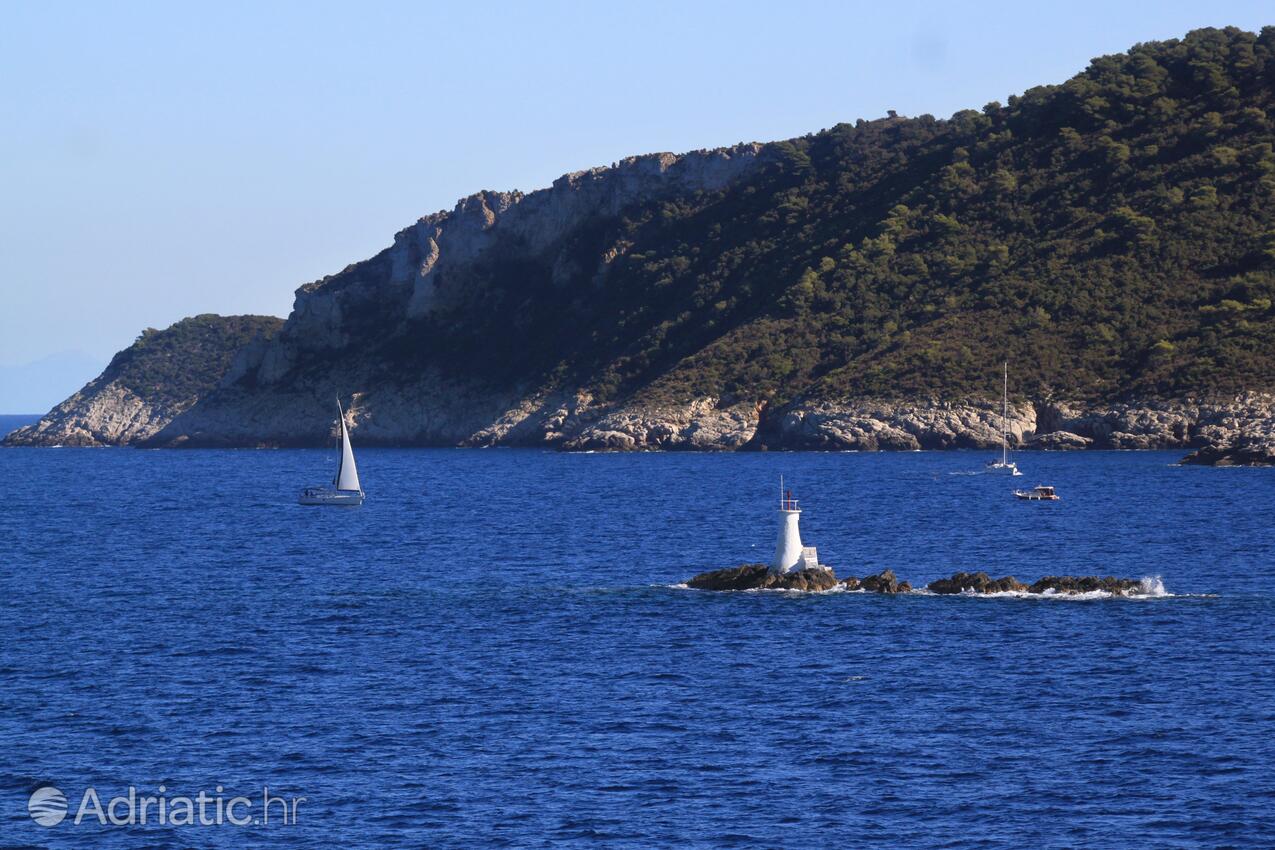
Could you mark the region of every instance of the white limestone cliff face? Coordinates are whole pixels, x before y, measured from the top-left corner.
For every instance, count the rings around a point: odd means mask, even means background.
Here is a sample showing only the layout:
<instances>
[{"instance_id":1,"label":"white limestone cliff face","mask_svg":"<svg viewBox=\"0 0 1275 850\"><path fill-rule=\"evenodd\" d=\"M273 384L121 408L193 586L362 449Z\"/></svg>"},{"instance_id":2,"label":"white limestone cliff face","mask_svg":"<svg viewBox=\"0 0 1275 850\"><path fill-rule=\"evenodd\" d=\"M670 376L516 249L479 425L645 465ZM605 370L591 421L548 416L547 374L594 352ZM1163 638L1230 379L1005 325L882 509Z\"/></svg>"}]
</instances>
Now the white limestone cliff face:
<instances>
[{"instance_id":1,"label":"white limestone cliff face","mask_svg":"<svg viewBox=\"0 0 1275 850\"><path fill-rule=\"evenodd\" d=\"M574 450L701 450L730 451L751 448L870 451L967 448L994 449L1000 445L1000 405L993 399L957 403L926 401L821 401L767 414L760 405L727 403L709 396L678 404L639 402L598 404L585 392L528 393L483 391L451 381L442 373L429 373L414 384L356 394L348 403L353 436L361 444L463 446L538 446ZM1252 394L1233 401L1209 403L1161 402L1091 408L1061 404L1011 404L1008 425L1009 441L1012 447L1050 450L1088 448L1179 448L1227 444L1275 435L1275 397ZM332 399L321 391L297 390L252 393L232 388L180 415L148 439L150 445L315 445L326 439L326 424L331 418ZM348 374L338 379L357 386L361 378Z\"/></svg>"},{"instance_id":2,"label":"white limestone cliff face","mask_svg":"<svg viewBox=\"0 0 1275 850\"><path fill-rule=\"evenodd\" d=\"M718 398L706 397L681 405L641 405L615 410L587 424L563 442L564 447L571 450L624 449L732 450L741 449L754 438L759 424L759 406L750 404L721 405Z\"/></svg>"},{"instance_id":3,"label":"white limestone cliff face","mask_svg":"<svg viewBox=\"0 0 1275 850\"><path fill-rule=\"evenodd\" d=\"M818 449L863 450L909 450L957 448L982 448L1001 445L1001 407L999 401L973 402L967 404L863 401L846 403L825 402L794 408L783 415L778 424L777 442L784 447ZM1035 407L1028 405L1011 405L1007 423L1011 444L1019 444L1036 431Z\"/></svg>"},{"instance_id":4,"label":"white limestone cliff face","mask_svg":"<svg viewBox=\"0 0 1275 850\"><path fill-rule=\"evenodd\" d=\"M1041 405L1038 414L1040 421L1038 430L1044 433L1062 432L1078 436L1098 448L1131 449L1197 447L1207 445L1227 445L1244 436L1271 434L1275 428L1275 395L1251 392L1228 401L1158 401L1091 406L1057 403Z\"/></svg>"},{"instance_id":5,"label":"white limestone cliff face","mask_svg":"<svg viewBox=\"0 0 1275 850\"><path fill-rule=\"evenodd\" d=\"M528 193L484 191L460 200L452 211L430 214L395 235L392 247L373 258L297 290L292 313L278 336L244 359L226 380L231 384L250 375L258 382L270 385L282 382L305 352L342 349L350 342L348 319L370 305L403 321L423 317L474 284L476 266L495 254L548 261L559 280L575 272L597 272L570 268L555 252L564 238L586 221L615 216L629 205L689 192L721 190L757 165L762 144L742 144L733 147L679 154L662 153L626 158L610 168L596 168L564 175L547 188ZM623 249L618 246L598 257L603 267Z\"/></svg>"},{"instance_id":6,"label":"white limestone cliff face","mask_svg":"<svg viewBox=\"0 0 1275 850\"><path fill-rule=\"evenodd\" d=\"M998 400L955 403L927 401L820 401L768 413L760 405L729 403L709 396L678 404L639 402L598 404L584 392L491 391L456 382L438 371L421 374L409 385L378 386L356 366L332 377L338 385L375 387L347 399L353 439L361 445L528 446L583 450L736 450L752 448L867 451L960 448L994 449L1001 442ZM230 385L201 400L161 406L114 382L90 384L36 424L16 431L6 442L15 445L283 446L324 444L332 418L332 398L328 388L299 385L259 391ZM1038 449L1222 447L1275 442L1275 396L1250 394L1228 402L1153 402L1088 408L1073 404L1011 405L1008 431L1012 447Z\"/></svg>"},{"instance_id":7,"label":"white limestone cliff face","mask_svg":"<svg viewBox=\"0 0 1275 850\"><path fill-rule=\"evenodd\" d=\"M1231 401L1162 401L1088 406L1068 403L1010 404L1007 428L1011 446L1049 450L1090 448L1111 449L1158 449L1224 445L1275 431L1275 396L1251 392ZM783 414L768 440L783 448L874 450L900 450L966 448L993 448L1000 445L1000 407L997 401L954 403L930 401L883 402L879 401L827 402L796 406Z\"/></svg>"}]
</instances>

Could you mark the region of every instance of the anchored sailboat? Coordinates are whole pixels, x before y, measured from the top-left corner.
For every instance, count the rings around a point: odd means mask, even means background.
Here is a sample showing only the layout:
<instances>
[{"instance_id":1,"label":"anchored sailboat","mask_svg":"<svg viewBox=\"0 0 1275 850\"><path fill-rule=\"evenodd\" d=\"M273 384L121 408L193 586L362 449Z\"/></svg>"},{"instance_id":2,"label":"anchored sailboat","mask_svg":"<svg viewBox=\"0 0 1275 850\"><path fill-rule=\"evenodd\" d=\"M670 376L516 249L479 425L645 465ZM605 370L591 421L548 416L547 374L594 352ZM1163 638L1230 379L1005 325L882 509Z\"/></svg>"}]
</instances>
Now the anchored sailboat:
<instances>
[{"instance_id":1,"label":"anchored sailboat","mask_svg":"<svg viewBox=\"0 0 1275 850\"><path fill-rule=\"evenodd\" d=\"M301 505L338 505L355 506L363 504L364 496L360 483L343 411L338 399L337 403L340 426L340 452L338 468L331 486L305 488L298 499Z\"/></svg>"},{"instance_id":2,"label":"anchored sailboat","mask_svg":"<svg viewBox=\"0 0 1275 850\"><path fill-rule=\"evenodd\" d=\"M1022 474L1018 469L1016 463L1008 460L1008 443L1007 436L1008 432L1007 419L1008 408L1007 393L1007 361L1004 368L1003 392L1001 426L1002 446L1002 455L999 461L995 460L987 462L986 466L987 472L1007 473L1013 476L1018 476Z\"/></svg>"}]
</instances>

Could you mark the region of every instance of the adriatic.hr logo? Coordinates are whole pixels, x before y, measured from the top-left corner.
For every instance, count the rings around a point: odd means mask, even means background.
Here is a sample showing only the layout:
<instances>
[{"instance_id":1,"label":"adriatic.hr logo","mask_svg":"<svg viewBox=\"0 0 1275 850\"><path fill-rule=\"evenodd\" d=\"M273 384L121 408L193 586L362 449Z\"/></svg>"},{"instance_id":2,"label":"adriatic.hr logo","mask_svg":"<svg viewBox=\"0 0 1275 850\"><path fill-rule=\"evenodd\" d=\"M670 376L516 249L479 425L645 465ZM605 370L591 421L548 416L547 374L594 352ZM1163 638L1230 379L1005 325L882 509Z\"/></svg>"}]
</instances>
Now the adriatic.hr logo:
<instances>
[{"instance_id":1,"label":"adriatic.hr logo","mask_svg":"<svg viewBox=\"0 0 1275 850\"><path fill-rule=\"evenodd\" d=\"M46 785L38 788L30 795L27 806L31 818L40 826L51 827L58 825L65 817L67 813L67 798L60 789L50 785Z\"/></svg>"},{"instance_id":2,"label":"adriatic.hr logo","mask_svg":"<svg viewBox=\"0 0 1275 850\"><path fill-rule=\"evenodd\" d=\"M218 784L213 794L201 789L194 796L173 794L161 783L153 794L143 793L130 784L125 794L104 799L93 786L86 788L74 808L64 792L52 784L42 784L29 794L27 811L33 821L41 827L55 828L70 816L72 823L78 826L87 820L102 826L158 825L163 826L267 826L273 824L296 824L299 803L307 799L302 796L285 797L271 794L269 786L264 786L259 797L231 796Z\"/></svg>"}]
</instances>

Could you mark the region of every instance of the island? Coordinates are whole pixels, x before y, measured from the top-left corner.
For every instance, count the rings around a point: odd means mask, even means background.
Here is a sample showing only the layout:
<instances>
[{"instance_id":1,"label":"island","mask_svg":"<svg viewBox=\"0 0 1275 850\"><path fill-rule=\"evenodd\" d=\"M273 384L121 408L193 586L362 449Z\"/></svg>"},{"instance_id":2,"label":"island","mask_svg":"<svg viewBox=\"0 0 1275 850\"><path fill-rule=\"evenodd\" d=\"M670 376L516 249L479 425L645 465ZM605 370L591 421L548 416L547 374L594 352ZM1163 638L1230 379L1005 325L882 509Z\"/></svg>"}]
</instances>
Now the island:
<instances>
[{"instance_id":1,"label":"island","mask_svg":"<svg viewBox=\"0 0 1275 850\"><path fill-rule=\"evenodd\" d=\"M789 140L639 156L565 175L537 191L479 191L400 230L378 254L299 288L288 319L194 317L186 322L235 326L212 347L184 323L148 333L108 371L34 425L7 436L7 445L281 446L322 444L332 398L350 399L350 427L359 445L556 447L567 450L901 450L992 447L1000 444L1000 369L1009 363L1008 435L1013 448L1202 450L1190 462L1251 462L1245 441L1272 430L1275 412L1275 27L1256 32L1209 28L1098 59L1074 78L950 115L856 119ZM169 339L165 358L140 356Z\"/></svg>"}]
</instances>

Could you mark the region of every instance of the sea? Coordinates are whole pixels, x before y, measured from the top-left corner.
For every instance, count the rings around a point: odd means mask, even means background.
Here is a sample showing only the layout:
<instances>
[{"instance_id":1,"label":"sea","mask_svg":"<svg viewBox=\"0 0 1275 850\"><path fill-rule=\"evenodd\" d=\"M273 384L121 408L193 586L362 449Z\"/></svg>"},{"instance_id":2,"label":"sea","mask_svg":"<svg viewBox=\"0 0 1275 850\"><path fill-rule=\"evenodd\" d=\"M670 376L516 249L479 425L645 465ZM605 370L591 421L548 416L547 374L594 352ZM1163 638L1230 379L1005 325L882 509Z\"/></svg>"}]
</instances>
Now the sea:
<instances>
[{"instance_id":1,"label":"sea","mask_svg":"<svg viewBox=\"0 0 1275 850\"><path fill-rule=\"evenodd\" d=\"M331 478L335 453L319 450L0 449L0 634L0 846L66 848L613 848L1202 848L1275 846L1275 470L1178 467L1179 452L1022 453L1020 478L980 473L989 452L576 454L522 449L357 450L366 503L358 508L300 507L296 491ZM917 587L961 569L1032 580L1054 573L1148 578L1141 598L693 591L682 582L703 570L769 560L776 540L780 475L802 504L802 539L843 577L891 569ZM1061 502L1021 503L1012 488L1053 484Z\"/></svg>"}]
</instances>

